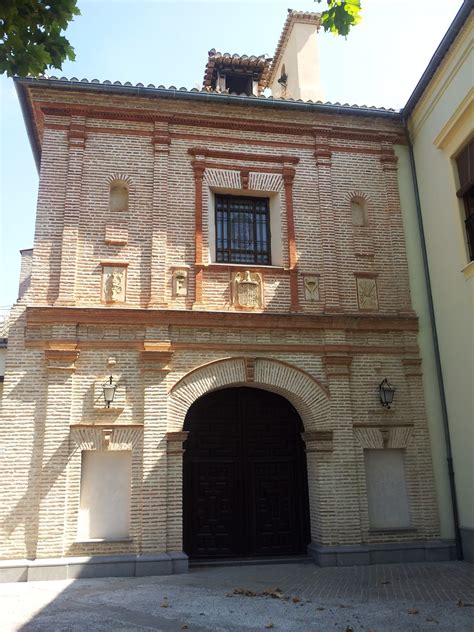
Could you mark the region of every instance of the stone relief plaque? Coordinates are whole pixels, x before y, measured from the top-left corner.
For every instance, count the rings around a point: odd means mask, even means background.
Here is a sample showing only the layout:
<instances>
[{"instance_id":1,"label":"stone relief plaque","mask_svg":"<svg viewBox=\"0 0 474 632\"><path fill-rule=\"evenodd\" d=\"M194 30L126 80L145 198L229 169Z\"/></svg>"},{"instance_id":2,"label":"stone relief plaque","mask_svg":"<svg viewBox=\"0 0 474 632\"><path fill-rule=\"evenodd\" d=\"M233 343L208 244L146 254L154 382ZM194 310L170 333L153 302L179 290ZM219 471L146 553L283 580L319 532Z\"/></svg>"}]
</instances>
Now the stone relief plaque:
<instances>
[{"instance_id":1,"label":"stone relief plaque","mask_svg":"<svg viewBox=\"0 0 474 632\"><path fill-rule=\"evenodd\" d=\"M262 276L258 273L247 271L243 272L238 272L233 275L232 286L233 290L232 294L233 304L236 307L251 309L257 309L263 307L263 289Z\"/></svg>"},{"instance_id":2,"label":"stone relief plaque","mask_svg":"<svg viewBox=\"0 0 474 632\"><path fill-rule=\"evenodd\" d=\"M108 303L121 302L125 302L126 290L126 267L122 266L111 266L105 265L102 270L102 300Z\"/></svg>"},{"instance_id":3,"label":"stone relief plaque","mask_svg":"<svg viewBox=\"0 0 474 632\"><path fill-rule=\"evenodd\" d=\"M173 296L177 297L180 296L187 296L188 290L188 274L187 270L182 269L178 269L173 272L172 279Z\"/></svg>"},{"instance_id":4,"label":"stone relief plaque","mask_svg":"<svg viewBox=\"0 0 474 632\"><path fill-rule=\"evenodd\" d=\"M304 292L304 296L305 300L311 302L315 302L319 300L319 277L316 275L305 275L303 278Z\"/></svg>"},{"instance_id":5,"label":"stone relief plaque","mask_svg":"<svg viewBox=\"0 0 474 632\"><path fill-rule=\"evenodd\" d=\"M378 301L376 279L368 277L356 277L358 299L359 309L364 310L377 310L379 306Z\"/></svg>"}]
</instances>

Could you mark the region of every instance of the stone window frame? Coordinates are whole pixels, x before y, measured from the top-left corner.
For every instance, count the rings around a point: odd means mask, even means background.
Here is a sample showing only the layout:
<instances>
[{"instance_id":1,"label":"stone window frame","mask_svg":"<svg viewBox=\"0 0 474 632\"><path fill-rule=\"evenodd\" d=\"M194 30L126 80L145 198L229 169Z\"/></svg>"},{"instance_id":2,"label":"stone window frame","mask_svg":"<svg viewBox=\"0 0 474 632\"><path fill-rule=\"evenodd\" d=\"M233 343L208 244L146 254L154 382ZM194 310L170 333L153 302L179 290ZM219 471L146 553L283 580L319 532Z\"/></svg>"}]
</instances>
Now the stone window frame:
<instances>
[{"instance_id":1,"label":"stone window frame","mask_svg":"<svg viewBox=\"0 0 474 632\"><path fill-rule=\"evenodd\" d=\"M463 226L463 232L466 243L467 258L469 263L474 262L474 206L472 202L474 195L474 138L471 138L461 146L454 159L458 188L456 192L457 197L461 203L462 209L460 216Z\"/></svg>"},{"instance_id":2,"label":"stone window frame","mask_svg":"<svg viewBox=\"0 0 474 632\"><path fill-rule=\"evenodd\" d=\"M65 533L64 542L65 554L100 554L106 552L130 552L130 547L134 548L138 547L142 528L141 519L142 503L141 492L143 483L142 479L143 463L143 424L119 424L113 423L109 425L80 423L70 426L70 448L67 472L67 482L68 492L65 511ZM80 504L82 451L109 451L122 450L131 452L132 464L130 498L130 530L128 538L114 539L98 539L84 540L78 539L78 523Z\"/></svg>"},{"instance_id":3,"label":"stone window frame","mask_svg":"<svg viewBox=\"0 0 474 632\"><path fill-rule=\"evenodd\" d=\"M282 229L282 217L281 219L282 208L281 191L276 191L254 190L250 191L239 188L238 189L218 187L207 185L203 195L207 198L207 215L206 219L207 225L208 259L209 263L213 265L221 265L228 266L282 268L284 264L283 254L284 240ZM270 244L269 253L270 263L266 264L256 263L222 262L217 261L216 246L216 204L215 200L217 195L229 196L247 198L255 198L260 197L268 200L269 210L269 222Z\"/></svg>"}]
</instances>

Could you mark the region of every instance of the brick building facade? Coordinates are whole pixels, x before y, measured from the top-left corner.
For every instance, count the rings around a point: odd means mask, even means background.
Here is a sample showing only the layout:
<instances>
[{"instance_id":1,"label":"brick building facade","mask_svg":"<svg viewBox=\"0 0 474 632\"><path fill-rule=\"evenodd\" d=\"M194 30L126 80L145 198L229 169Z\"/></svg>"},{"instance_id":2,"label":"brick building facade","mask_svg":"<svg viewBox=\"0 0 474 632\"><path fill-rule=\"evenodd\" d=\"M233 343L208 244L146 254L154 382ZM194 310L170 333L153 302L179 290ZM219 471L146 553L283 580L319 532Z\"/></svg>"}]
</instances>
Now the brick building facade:
<instances>
[{"instance_id":1,"label":"brick building facade","mask_svg":"<svg viewBox=\"0 0 474 632\"><path fill-rule=\"evenodd\" d=\"M188 557L294 554L308 550L319 564L345 564L414 559L450 559L451 545L441 541L417 341L418 323L411 304L395 149L406 141L399 115L392 111L258 97L259 81L275 74L275 60L238 58L252 68L257 95L237 96L214 87L192 91L57 79L17 79L16 83L41 171L31 285L12 313L4 390L2 431L8 431L8 454L2 474L0 558L10 579L108 574L150 574L186 570ZM378 387L386 377L396 389L392 407L382 407ZM314 26L315 18L292 13L285 27L289 33L297 21ZM104 405L103 386L111 380L116 392L109 408ZM211 51L207 71L223 67L223 57ZM277 430L287 417L291 432Z\"/></svg>"}]
</instances>

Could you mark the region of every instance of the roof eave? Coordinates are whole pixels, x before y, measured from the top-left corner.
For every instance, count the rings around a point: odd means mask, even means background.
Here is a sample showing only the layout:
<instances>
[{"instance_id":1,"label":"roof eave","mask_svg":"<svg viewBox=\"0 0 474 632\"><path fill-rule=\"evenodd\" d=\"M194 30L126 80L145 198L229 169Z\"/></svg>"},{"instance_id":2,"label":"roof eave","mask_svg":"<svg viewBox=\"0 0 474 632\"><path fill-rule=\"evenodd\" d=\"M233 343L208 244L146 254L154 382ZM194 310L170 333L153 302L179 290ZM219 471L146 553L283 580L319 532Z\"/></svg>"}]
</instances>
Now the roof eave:
<instances>
[{"instance_id":1,"label":"roof eave","mask_svg":"<svg viewBox=\"0 0 474 632\"><path fill-rule=\"evenodd\" d=\"M96 83L58 79L34 78L30 77L22 78L17 76L14 80L18 94L30 142L38 169L40 165L41 152L34 119L27 95L27 88L34 85L48 89L109 93L148 98L157 98L178 99L209 102L217 101L223 104L280 109L326 113L338 115L374 117L401 121L400 113L396 111L360 106L354 106L326 103L319 103L278 99L268 97L242 96L203 91L189 91L182 89L164 88Z\"/></svg>"},{"instance_id":2,"label":"roof eave","mask_svg":"<svg viewBox=\"0 0 474 632\"><path fill-rule=\"evenodd\" d=\"M39 173L41 160L41 149L32 114L28 98L26 87L23 78L17 77L13 78L15 88L17 93L30 144L32 151L38 174Z\"/></svg>"}]
</instances>

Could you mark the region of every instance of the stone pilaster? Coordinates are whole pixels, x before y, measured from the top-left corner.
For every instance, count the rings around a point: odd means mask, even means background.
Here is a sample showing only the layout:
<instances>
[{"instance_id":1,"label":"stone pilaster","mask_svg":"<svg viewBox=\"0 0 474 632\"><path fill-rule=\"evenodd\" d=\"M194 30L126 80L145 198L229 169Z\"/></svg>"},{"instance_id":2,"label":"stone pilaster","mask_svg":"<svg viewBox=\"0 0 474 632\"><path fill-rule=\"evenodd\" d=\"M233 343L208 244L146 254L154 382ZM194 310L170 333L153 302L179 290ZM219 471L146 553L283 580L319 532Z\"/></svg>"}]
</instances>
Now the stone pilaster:
<instances>
[{"instance_id":1,"label":"stone pilaster","mask_svg":"<svg viewBox=\"0 0 474 632\"><path fill-rule=\"evenodd\" d=\"M82 116L71 116L68 136L69 146L68 170L67 175L62 240L59 287L59 292L56 301L57 305L71 306L75 304L75 295L78 241L81 210L81 198L83 163L86 135L86 119Z\"/></svg>"},{"instance_id":2,"label":"stone pilaster","mask_svg":"<svg viewBox=\"0 0 474 632\"><path fill-rule=\"evenodd\" d=\"M153 174L153 227L151 249L151 256L150 307L166 307L167 259L168 197L169 162L169 149L170 143L169 126L167 122L155 122L153 141L154 151Z\"/></svg>"},{"instance_id":3,"label":"stone pilaster","mask_svg":"<svg viewBox=\"0 0 474 632\"><path fill-rule=\"evenodd\" d=\"M314 129L315 143L315 157L318 175L318 189L321 230L321 237L323 256L324 275L323 279L325 311L329 312L340 311L341 307L340 303L338 273L337 239L334 233L334 227L338 225L335 216L333 205L331 155L331 151L329 143L329 130L323 129Z\"/></svg>"}]
</instances>

